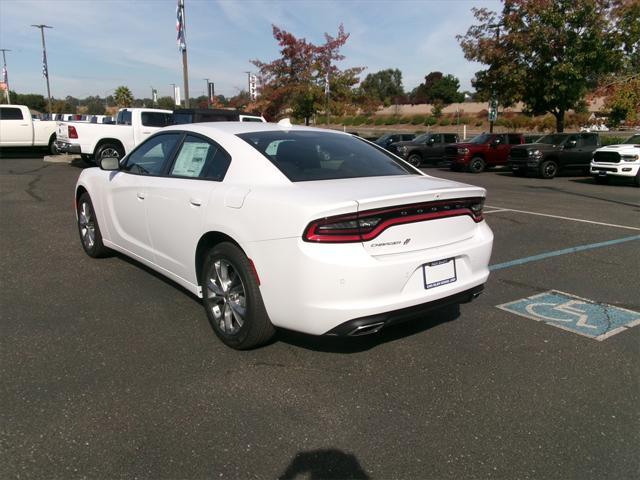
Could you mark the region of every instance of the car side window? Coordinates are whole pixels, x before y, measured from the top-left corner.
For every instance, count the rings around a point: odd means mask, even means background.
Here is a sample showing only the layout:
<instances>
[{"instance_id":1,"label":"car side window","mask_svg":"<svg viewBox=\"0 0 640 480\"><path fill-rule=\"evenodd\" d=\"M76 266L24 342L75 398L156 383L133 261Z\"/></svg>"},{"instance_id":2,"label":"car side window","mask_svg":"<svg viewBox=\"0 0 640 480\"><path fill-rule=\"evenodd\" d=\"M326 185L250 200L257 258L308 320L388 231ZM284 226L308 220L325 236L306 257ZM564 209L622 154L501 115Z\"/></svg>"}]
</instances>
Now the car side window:
<instances>
[{"instance_id":1,"label":"car side window","mask_svg":"<svg viewBox=\"0 0 640 480\"><path fill-rule=\"evenodd\" d=\"M180 138L181 134L176 132L153 136L143 143L127 157L126 163L123 167L123 170L132 173L146 175L162 175L164 163L171 157Z\"/></svg>"},{"instance_id":2,"label":"car side window","mask_svg":"<svg viewBox=\"0 0 640 480\"><path fill-rule=\"evenodd\" d=\"M0 119L5 120L23 120L23 116L22 111L18 108L0 108Z\"/></svg>"},{"instance_id":3,"label":"car side window","mask_svg":"<svg viewBox=\"0 0 640 480\"><path fill-rule=\"evenodd\" d=\"M597 146L597 137L594 135L585 135L581 137L582 142L582 146Z\"/></svg>"},{"instance_id":4,"label":"car side window","mask_svg":"<svg viewBox=\"0 0 640 480\"><path fill-rule=\"evenodd\" d=\"M161 112L141 112L141 122L143 126L160 127L164 127L173 124L173 114L169 113Z\"/></svg>"},{"instance_id":5,"label":"car side window","mask_svg":"<svg viewBox=\"0 0 640 480\"><path fill-rule=\"evenodd\" d=\"M193 135L187 135L184 140L177 155L170 172L170 176L197 178L204 178L219 181L223 179L230 164L231 159L228 153L215 143Z\"/></svg>"},{"instance_id":6,"label":"car side window","mask_svg":"<svg viewBox=\"0 0 640 480\"><path fill-rule=\"evenodd\" d=\"M455 134L444 134L444 143L456 143L457 139Z\"/></svg>"},{"instance_id":7,"label":"car side window","mask_svg":"<svg viewBox=\"0 0 640 480\"><path fill-rule=\"evenodd\" d=\"M521 143L520 136L521 135L516 135L510 134L512 135L508 135L508 143L512 145L516 145Z\"/></svg>"}]
</instances>

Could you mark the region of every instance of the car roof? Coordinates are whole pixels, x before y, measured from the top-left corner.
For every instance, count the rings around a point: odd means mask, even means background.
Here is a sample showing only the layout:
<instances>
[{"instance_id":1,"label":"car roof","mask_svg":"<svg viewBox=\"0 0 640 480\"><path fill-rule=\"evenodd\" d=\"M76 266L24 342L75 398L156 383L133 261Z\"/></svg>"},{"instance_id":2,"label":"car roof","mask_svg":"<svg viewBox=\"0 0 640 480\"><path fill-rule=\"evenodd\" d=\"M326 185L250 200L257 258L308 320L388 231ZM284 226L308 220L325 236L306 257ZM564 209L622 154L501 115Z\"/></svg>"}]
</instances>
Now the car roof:
<instances>
[{"instance_id":1,"label":"car roof","mask_svg":"<svg viewBox=\"0 0 640 480\"><path fill-rule=\"evenodd\" d=\"M277 131L313 131L327 133L332 133L342 135L351 135L339 131L327 129L294 125L283 125L275 123L259 122L240 122L234 121L232 122L206 122L190 124L185 124L168 126L163 129L165 131L172 130L189 131L206 135L211 134L220 133L236 135L245 133Z\"/></svg>"}]
</instances>

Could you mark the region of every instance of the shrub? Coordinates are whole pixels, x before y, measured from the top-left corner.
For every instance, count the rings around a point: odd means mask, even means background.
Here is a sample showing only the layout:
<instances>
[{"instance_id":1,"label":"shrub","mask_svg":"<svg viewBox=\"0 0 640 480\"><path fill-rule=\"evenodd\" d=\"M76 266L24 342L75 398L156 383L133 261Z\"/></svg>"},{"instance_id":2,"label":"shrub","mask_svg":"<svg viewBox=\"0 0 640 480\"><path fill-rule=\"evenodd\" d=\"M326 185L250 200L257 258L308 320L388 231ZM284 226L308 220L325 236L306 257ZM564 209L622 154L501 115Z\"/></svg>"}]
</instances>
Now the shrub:
<instances>
[{"instance_id":1,"label":"shrub","mask_svg":"<svg viewBox=\"0 0 640 480\"><path fill-rule=\"evenodd\" d=\"M361 125L365 123L367 119L365 116L359 115L353 119L353 121L352 125L356 126Z\"/></svg>"},{"instance_id":2,"label":"shrub","mask_svg":"<svg viewBox=\"0 0 640 480\"><path fill-rule=\"evenodd\" d=\"M425 126L433 126L437 124L437 118L436 118L432 116L427 116L424 123Z\"/></svg>"},{"instance_id":3,"label":"shrub","mask_svg":"<svg viewBox=\"0 0 640 480\"><path fill-rule=\"evenodd\" d=\"M444 117L439 120L439 125L443 126L447 126L451 125L451 119L447 118L448 117Z\"/></svg>"},{"instance_id":4,"label":"shrub","mask_svg":"<svg viewBox=\"0 0 640 480\"><path fill-rule=\"evenodd\" d=\"M375 119L374 124L379 126L385 124L385 117L380 116L376 116Z\"/></svg>"},{"instance_id":5,"label":"shrub","mask_svg":"<svg viewBox=\"0 0 640 480\"><path fill-rule=\"evenodd\" d=\"M398 123L403 124L408 124L411 122L411 118L407 116L403 116L399 118Z\"/></svg>"},{"instance_id":6,"label":"shrub","mask_svg":"<svg viewBox=\"0 0 640 480\"><path fill-rule=\"evenodd\" d=\"M625 137L611 136L603 136L601 135L600 137L602 145L604 146L618 144L623 142L627 139Z\"/></svg>"},{"instance_id":7,"label":"shrub","mask_svg":"<svg viewBox=\"0 0 640 480\"><path fill-rule=\"evenodd\" d=\"M399 122L397 122L397 117L390 116L385 119L384 125L394 125Z\"/></svg>"},{"instance_id":8,"label":"shrub","mask_svg":"<svg viewBox=\"0 0 640 480\"><path fill-rule=\"evenodd\" d=\"M353 117L344 117L343 121L342 119L342 124L346 126L350 126L353 125Z\"/></svg>"},{"instance_id":9,"label":"shrub","mask_svg":"<svg viewBox=\"0 0 640 480\"><path fill-rule=\"evenodd\" d=\"M484 123L485 122L479 121L478 120L475 124L475 127L482 127Z\"/></svg>"},{"instance_id":10,"label":"shrub","mask_svg":"<svg viewBox=\"0 0 640 480\"><path fill-rule=\"evenodd\" d=\"M414 125L422 125L425 121L425 116L421 115L414 115L412 119L411 120L411 124Z\"/></svg>"}]
</instances>

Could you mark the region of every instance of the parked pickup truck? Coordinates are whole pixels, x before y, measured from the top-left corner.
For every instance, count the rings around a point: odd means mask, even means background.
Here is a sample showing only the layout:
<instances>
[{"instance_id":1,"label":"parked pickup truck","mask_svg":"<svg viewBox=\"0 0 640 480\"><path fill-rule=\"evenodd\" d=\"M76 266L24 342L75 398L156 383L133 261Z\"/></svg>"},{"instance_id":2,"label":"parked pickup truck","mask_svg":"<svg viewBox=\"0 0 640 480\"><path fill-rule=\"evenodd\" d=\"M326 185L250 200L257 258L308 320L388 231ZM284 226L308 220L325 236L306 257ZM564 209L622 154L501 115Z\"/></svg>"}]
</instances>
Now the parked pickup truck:
<instances>
[{"instance_id":1,"label":"parked pickup truck","mask_svg":"<svg viewBox=\"0 0 640 480\"><path fill-rule=\"evenodd\" d=\"M496 166L506 165L509 154L514 146L524 144L524 135L516 133L504 134L482 133L469 141L455 144L445 148L445 157L450 163L451 170L467 170L473 173L478 173L483 172L486 168Z\"/></svg>"},{"instance_id":2,"label":"parked pickup truck","mask_svg":"<svg viewBox=\"0 0 640 480\"><path fill-rule=\"evenodd\" d=\"M30 111L28 107L23 105L12 105L0 105L0 147L47 147L52 154L57 153L55 145L56 139L56 122L33 119Z\"/></svg>"},{"instance_id":3,"label":"parked pickup truck","mask_svg":"<svg viewBox=\"0 0 640 480\"><path fill-rule=\"evenodd\" d=\"M56 145L61 152L81 154L84 160L93 160L98 164L103 157L114 157L121 158L133 149L138 144L163 127L173 124L173 113L169 110L165 110L138 108L125 108L118 111L115 124L105 124L82 122L57 122L57 139Z\"/></svg>"},{"instance_id":4,"label":"parked pickup truck","mask_svg":"<svg viewBox=\"0 0 640 480\"><path fill-rule=\"evenodd\" d=\"M511 150L509 161L509 166L515 175L523 176L529 173L535 174L548 179L554 178L563 169L579 169L588 174L590 164L594 151L600 147L601 143L597 133L558 133L544 136L534 143L522 145Z\"/></svg>"},{"instance_id":5,"label":"parked pickup truck","mask_svg":"<svg viewBox=\"0 0 640 480\"><path fill-rule=\"evenodd\" d=\"M424 163L429 163L434 164L444 159L445 147L458 141L458 135L454 133L425 133L410 141L399 142L391 145L388 149L395 153L413 165L417 167Z\"/></svg>"},{"instance_id":6,"label":"parked pickup truck","mask_svg":"<svg viewBox=\"0 0 640 480\"><path fill-rule=\"evenodd\" d=\"M254 115L237 110L217 109L176 109L174 112L174 124L183 124L209 122L229 121L252 122L267 122L261 115Z\"/></svg>"},{"instance_id":7,"label":"parked pickup truck","mask_svg":"<svg viewBox=\"0 0 640 480\"><path fill-rule=\"evenodd\" d=\"M622 144L606 146L596 150L590 165L590 171L597 183L607 183L611 177L618 177L632 179L636 187L640 187L640 134L636 134L629 138Z\"/></svg>"}]
</instances>

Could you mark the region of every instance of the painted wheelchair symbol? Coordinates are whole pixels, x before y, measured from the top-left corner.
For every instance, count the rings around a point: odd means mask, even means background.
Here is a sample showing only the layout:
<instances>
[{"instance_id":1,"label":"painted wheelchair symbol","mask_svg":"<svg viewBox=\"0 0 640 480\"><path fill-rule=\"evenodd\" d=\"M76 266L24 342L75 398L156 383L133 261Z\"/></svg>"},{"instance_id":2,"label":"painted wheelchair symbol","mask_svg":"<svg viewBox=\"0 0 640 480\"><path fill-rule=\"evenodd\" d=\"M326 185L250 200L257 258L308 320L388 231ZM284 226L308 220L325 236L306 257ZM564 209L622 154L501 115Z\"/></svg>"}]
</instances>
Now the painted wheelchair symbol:
<instances>
[{"instance_id":1,"label":"painted wheelchair symbol","mask_svg":"<svg viewBox=\"0 0 640 480\"><path fill-rule=\"evenodd\" d=\"M597 329L598 325L592 325L588 324L589 315L583 310L575 307L578 305L589 305L585 302L576 300L570 300L559 305L552 303L533 303L526 306L525 309L530 315L554 322L558 322L575 323L576 326L586 328ZM558 312L570 317L571 318L564 318L564 316L549 316L541 313L537 310L542 306L549 308L554 313Z\"/></svg>"}]
</instances>

